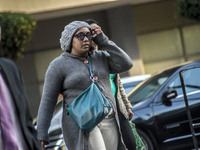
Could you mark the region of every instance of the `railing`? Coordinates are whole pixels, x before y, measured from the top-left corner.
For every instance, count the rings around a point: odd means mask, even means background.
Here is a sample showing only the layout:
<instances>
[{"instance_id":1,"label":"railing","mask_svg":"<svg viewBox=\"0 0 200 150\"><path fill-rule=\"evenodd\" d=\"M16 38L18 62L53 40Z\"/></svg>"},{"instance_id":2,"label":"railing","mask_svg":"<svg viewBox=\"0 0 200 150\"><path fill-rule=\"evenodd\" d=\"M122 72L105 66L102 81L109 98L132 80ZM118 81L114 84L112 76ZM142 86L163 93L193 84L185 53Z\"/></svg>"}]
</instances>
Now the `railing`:
<instances>
[{"instance_id":1,"label":"railing","mask_svg":"<svg viewBox=\"0 0 200 150\"><path fill-rule=\"evenodd\" d=\"M179 72L180 80L181 80L182 92L183 90L185 104L188 117L190 128L192 135L193 141L195 148L195 150L198 150L198 143L197 139L195 135L195 130L193 129L198 128L200 128L200 123L193 123L190 111L190 107L189 106L186 92L184 80L183 76L183 72L193 69L195 69L200 68L200 65L199 67L195 67L184 69Z\"/></svg>"}]
</instances>

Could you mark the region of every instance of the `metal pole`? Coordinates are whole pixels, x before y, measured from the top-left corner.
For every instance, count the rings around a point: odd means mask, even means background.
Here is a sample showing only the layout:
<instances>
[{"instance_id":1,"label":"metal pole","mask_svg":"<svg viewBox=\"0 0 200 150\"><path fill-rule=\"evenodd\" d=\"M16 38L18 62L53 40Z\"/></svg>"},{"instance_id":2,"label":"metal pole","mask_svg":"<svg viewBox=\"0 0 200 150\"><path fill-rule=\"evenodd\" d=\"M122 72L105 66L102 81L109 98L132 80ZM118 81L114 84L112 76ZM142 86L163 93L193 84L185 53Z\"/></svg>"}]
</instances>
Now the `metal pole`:
<instances>
[{"instance_id":1,"label":"metal pole","mask_svg":"<svg viewBox=\"0 0 200 150\"><path fill-rule=\"evenodd\" d=\"M186 93L185 86L182 74L183 71L186 71L184 70L180 71L179 74L181 82L183 92L184 96L185 106L186 104L186 109L188 117L190 127L192 135L194 145L196 150L198 150L198 143L196 138L194 129L192 120L190 110L188 103L188 101Z\"/></svg>"}]
</instances>

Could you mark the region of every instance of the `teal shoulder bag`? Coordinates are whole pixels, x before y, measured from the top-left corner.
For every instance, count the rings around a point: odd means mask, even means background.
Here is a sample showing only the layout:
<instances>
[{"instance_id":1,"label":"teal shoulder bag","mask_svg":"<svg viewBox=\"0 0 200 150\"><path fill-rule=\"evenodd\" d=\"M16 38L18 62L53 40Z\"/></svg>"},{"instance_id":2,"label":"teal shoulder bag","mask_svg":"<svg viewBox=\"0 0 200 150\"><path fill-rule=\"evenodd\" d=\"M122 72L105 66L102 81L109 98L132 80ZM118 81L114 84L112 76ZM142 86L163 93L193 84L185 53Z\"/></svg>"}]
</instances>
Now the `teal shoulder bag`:
<instances>
[{"instance_id":1,"label":"teal shoulder bag","mask_svg":"<svg viewBox=\"0 0 200 150\"><path fill-rule=\"evenodd\" d=\"M89 56L88 58L90 73L90 79L92 80L92 84L75 99L67 108L68 111L71 116L75 121L81 129L86 130L90 130L92 129L102 121L109 113L111 109L111 106L107 99L105 97L95 84L94 82L92 70L92 66L91 61Z\"/></svg>"}]
</instances>

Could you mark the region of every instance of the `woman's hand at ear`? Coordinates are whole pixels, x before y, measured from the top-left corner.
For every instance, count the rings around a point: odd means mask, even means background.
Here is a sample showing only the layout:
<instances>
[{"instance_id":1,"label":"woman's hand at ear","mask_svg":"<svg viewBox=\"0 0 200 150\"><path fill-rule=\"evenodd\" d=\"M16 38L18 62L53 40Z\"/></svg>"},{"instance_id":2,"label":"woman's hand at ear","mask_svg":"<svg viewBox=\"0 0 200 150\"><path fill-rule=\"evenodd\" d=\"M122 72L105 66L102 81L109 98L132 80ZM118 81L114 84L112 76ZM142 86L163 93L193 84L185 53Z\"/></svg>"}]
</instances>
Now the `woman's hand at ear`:
<instances>
[{"instance_id":1,"label":"woman's hand at ear","mask_svg":"<svg viewBox=\"0 0 200 150\"><path fill-rule=\"evenodd\" d=\"M102 31L101 27L96 24L91 24L91 26L93 37L95 37L101 33Z\"/></svg>"}]
</instances>

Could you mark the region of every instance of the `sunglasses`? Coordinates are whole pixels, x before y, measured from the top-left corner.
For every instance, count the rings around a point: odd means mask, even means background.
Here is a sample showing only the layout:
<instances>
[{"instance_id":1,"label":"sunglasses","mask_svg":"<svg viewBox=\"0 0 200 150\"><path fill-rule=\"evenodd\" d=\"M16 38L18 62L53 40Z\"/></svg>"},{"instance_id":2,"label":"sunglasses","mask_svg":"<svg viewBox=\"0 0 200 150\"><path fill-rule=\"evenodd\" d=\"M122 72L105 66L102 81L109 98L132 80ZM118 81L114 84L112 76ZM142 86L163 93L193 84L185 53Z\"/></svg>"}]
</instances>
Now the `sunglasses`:
<instances>
[{"instance_id":1,"label":"sunglasses","mask_svg":"<svg viewBox=\"0 0 200 150\"><path fill-rule=\"evenodd\" d=\"M84 33L79 33L74 36L80 41L84 41L83 40L86 36L88 40L92 40L93 38L91 33L83 34Z\"/></svg>"}]
</instances>

